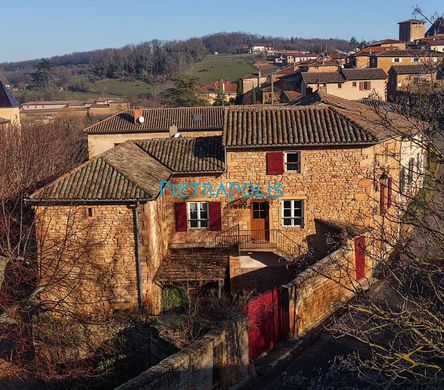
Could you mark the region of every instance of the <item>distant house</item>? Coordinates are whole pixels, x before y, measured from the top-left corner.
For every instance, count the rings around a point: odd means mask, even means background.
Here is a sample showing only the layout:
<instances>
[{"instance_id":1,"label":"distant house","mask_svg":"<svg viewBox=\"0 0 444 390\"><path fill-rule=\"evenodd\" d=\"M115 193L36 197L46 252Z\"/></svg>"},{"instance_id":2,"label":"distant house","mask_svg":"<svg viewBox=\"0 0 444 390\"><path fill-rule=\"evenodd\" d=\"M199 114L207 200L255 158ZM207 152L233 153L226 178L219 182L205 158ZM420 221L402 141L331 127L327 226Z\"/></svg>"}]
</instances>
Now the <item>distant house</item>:
<instances>
[{"instance_id":1,"label":"distant house","mask_svg":"<svg viewBox=\"0 0 444 390\"><path fill-rule=\"evenodd\" d=\"M295 64L310 60L314 60L318 58L317 54L298 51L286 50L283 55L284 57L284 62L287 64Z\"/></svg>"},{"instance_id":2,"label":"distant house","mask_svg":"<svg viewBox=\"0 0 444 390\"><path fill-rule=\"evenodd\" d=\"M444 36L444 17L439 17L434 21L433 25L429 28L425 34L426 37L440 36Z\"/></svg>"},{"instance_id":3,"label":"distant house","mask_svg":"<svg viewBox=\"0 0 444 390\"><path fill-rule=\"evenodd\" d=\"M10 124L11 125L16 125L20 126L20 119L19 104L7 86L0 80L0 125Z\"/></svg>"},{"instance_id":4,"label":"distant house","mask_svg":"<svg viewBox=\"0 0 444 390\"><path fill-rule=\"evenodd\" d=\"M406 49L406 43L397 40L389 39L379 41L371 44L350 55L348 59L348 63L353 67L360 68L370 67L370 57L373 55L388 51L397 50L402 50Z\"/></svg>"},{"instance_id":5,"label":"distant house","mask_svg":"<svg viewBox=\"0 0 444 390\"><path fill-rule=\"evenodd\" d=\"M336 72L302 72L302 85L301 90L303 97L318 90L322 90L325 93L347 99L352 100L360 100L368 97L373 94L377 94L382 100L386 100L386 89L387 75L383 70L378 68L374 69L366 68L368 69L342 69Z\"/></svg>"},{"instance_id":6,"label":"distant house","mask_svg":"<svg viewBox=\"0 0 444 390\"><path fill-rule=\"evenodd\" d=\"M389 70L388 93L389 100L395 101L398 96L405 93L413 93L415 88L419 88L424 82L428 85L437 80L437 72L433 68L427 67L421 64L415 64L417 65L399 66L394 66Z\"/></svg>"},{"instance_id":7,"label":"distant house","mask_svg":"<svg viewBox=\"0 0 444 390\"><path fill-rule=\"evenodd\" d=\"M438 36L440 35L436 36L433 36L424 38L419 41L419 44L427 50L431 50L440 52L444 52L444 35Z\"/></svg>"},{"instance_id":8,"label":"distant house","mask_svg":"<svg viewBox=\"0 0 444 390\"><path fill-rule=\"evenodd\" d=\"M228 102L232 102L235 100L237 91L237 83L232 81L224 80L219 80L212 83L207 84L201 87L202 92L205 94L210 104L213 104L217 98L219 93L222 93L224 96L224 101L228 103Z\"/></svg>"},{"instance_id":9,"label":"distant house","mask_svg":"<svg viewBox=\"0 0 444 390\"><path fill-rule=\"evenodd\" d=\"M401 66L419 64L423 64L436 63L444 58L444 53L435 51L430 51L418 50L412 49L414 50L396 50L384 51L370 56L370 68L380 68L387 72L389 71L392 66L396 65Z\"/></svg>"},{"instance_id":10,"label":"distant house","mask_svg":"<svg viewBox=\"0 0 444 390\"><path fill-rule=\"evenodd\" d=\"M249 46L249 52L252 54L258 54L270 52L274 51L274 49L273 48L262 43L256 43L258 44L253 44Z\"/></svg>"},{"instance_id":11,"label":"distant house","mask_svg":"<svg viewBox=\"0 0 444 390\"><path fill-rule=\"evenodd\" d=\"M49 121L56 118L69 117L75 117L79 118L90 117L103 117L117 113L129 107L129 103L123 99L115 98L100 97L86 100L87 101L31 101L22 104L21 109L22 118L28 120L32 120Z\"/></svg>"},{"instance_id":12,"label":"distant house","mask_svg":"<svg viewBox=\"0 0 444 390\"><path fill-rule=\"evenodd\" d=\"M247 75L246 75L241 78L242 82L242 88L243 94L245 94L255 88L260 87L265 83L267 82L268 78L267 76L262 74L263 73L252 73Z\"/></svg>"}]
</instances>

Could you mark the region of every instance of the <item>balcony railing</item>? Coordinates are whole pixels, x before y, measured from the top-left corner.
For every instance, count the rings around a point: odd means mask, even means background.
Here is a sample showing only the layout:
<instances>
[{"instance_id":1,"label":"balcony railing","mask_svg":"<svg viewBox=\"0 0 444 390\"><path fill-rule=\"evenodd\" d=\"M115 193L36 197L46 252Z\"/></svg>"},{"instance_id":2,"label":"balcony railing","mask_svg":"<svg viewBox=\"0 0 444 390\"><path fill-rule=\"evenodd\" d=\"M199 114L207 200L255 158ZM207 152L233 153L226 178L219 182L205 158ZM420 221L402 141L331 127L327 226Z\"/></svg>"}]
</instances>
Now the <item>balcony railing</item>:
<instances>
[{"instance_id":1,"label":"balcony railing","mask_svg":"<svg viewBox=\"0 0 444 390\"><path fill-rule=\"evenodd\" d=\"M302 254L301 246L294 241L294 240L278 229L262 230L241 230L238 224L218 234L216 237L216 245L222 247L237 247L241 250L269 250L275 252L281 253L293 259L300 257Z\"/></svg>"}]
</instances>

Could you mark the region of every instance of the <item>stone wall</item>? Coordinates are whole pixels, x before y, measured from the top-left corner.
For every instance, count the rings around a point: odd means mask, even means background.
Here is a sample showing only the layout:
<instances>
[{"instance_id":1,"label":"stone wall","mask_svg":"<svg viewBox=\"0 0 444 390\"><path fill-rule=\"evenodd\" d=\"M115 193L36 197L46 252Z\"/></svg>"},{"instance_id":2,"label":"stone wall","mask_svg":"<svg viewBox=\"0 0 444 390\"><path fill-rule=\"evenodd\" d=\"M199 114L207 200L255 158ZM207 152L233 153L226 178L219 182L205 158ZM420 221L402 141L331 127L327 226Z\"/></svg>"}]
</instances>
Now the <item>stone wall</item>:
<instances>
[{"instance_id":1,"label":"stone wall","mask_svg":"<svg viewBox=\"0 0 444 390\"><path fill-rule=\"evenodd\" d=\"M372 280L373 263L367 254L365 264L365 278L358 282L356 278L355 253L353 239L349 239L342 247L316 263L303 272L293 281L282 287L288 297L288 307L290 330L290 338L300 338L318 326L326 319L343 303L353 297L358 288L367 288ZM366 243L366 253L372 252L372 241Z\"/></svg>"},{"instance_id":2,"label":"stone wall","mask_svg":"<svg viewBox=\"0 0 444 390\"><path fill-rule=\"evenodd\" d=\"M125 309L137 306L137 285L132 210L124 206L111 206L79 207L61 206L37 207L36 211L40 282L46 299L57 301L63 297L63 304L72 305L76 311L99 312L107 312L112 309Z\"/></svg>"},{"instance_id":3,"label":"stone wall","mask_svg":"<svg viewBox=\"0 0 444 390\"><path fill-rule=\"evenodd\" d=\"M166 389L209 389L219 382L219 388L225 389L236 385L248 378L248 333L244 320L229 324L221 330L214 330L199 340L175 354L168 357L162 361L126 383L118 387L119 390L141 389L154 389L159 390Z\"/></svg>"}]
</instances>

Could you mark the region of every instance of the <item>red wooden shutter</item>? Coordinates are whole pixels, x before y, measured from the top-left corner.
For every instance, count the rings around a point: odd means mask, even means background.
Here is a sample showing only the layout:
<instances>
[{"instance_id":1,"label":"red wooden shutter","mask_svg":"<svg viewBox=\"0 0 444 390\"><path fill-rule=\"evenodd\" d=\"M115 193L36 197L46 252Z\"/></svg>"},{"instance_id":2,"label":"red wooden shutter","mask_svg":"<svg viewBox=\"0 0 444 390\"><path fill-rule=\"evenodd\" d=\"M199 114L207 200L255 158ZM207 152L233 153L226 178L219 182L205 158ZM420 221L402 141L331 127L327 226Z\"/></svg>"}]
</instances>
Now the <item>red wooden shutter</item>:
<instances>
[{"instance_id":1,"label":"red wooden shutter","mask_svg":"<svg viewBox=\"0 0 444 390\"><path fill-rule=\"evenodd\" d=\"M179 232L187 231L187 220L186 203L184 202L179 202L181 203L176 203L174 204L175 212L175 223L176 231Z\"/></svg>"},{"instance_id":2,"label":"red wooden shutter","mask_svg":"<svg viewBox=\"0 0 444 390\"><path fill-rule=\"evenodd\" d=\"M221 202L210 202L209 205L210 228L210 230L215 231L220 231L221 229Z\"/></svg>"},{"instance_id":3,"label":"red wooden shutter","mask_svg":"<svg viewBox=\"0 0 444 390\"><path fill-rule=\"evenodd\" d=\"M364 82L359 82L359 90L362 90L360 91L364 90Z\"/></svg>"},{"instance_id":4,"label":"red wooden shutter","mask_svg":"<svg viewBox=\"0 0 444 390\"><path fill-rule=\"evenodd\" d=\"M387 209L389 209L391 207L392 203L392 179L390 178L388 179L387 196Z\"/></svg>"},{"instance_id":5,"label":"red wooden shutter","mask_svg":"<svg viewBox=\"0 0 444 390\"><path fill-rule=\"evenodd\" d=\"M355 251L355 257L356 277L357 282L365 277L365 261L366 249L365 238L366 237L362 236L360 237L356 237L354 241Z\"/></svg>"},{"instance_id":6,"label":"red wooden shutter","mask_svg":"<svg viewBox=\"0 0 444 390\"><path fill-rule=\"evenodd\" d=\"M267 164L267 174L270 175L275 175L282 174L284 171L284 156L283 152L269 152L266 154Z\"/></svg>"},{"instance_id":7,"label":"red wooden shutter","mask_svg":"<svg viewBox=\"0 0 444 390\"><path fill-rule=\"evenodd\" d=\"M385 198L386 186L382 184L380 184L380 213L382 216L385 212Z\"/></svg>"}]
</instances>

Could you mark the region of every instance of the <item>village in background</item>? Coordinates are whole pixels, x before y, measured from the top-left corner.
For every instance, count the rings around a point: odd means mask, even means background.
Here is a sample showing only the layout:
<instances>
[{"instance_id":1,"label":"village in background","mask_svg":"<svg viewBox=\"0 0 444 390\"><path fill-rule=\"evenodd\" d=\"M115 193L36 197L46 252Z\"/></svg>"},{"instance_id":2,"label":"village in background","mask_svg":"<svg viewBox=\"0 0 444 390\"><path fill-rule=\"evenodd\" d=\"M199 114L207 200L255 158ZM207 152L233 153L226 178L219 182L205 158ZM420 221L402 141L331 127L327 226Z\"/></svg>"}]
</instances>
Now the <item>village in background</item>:
<instances>
[{"instance_id":1,"label":"village in background","mask_svg":"<svg viewBox=\"0 0 444 390\"><path fill-rule=\"evenodd\" d=\"M439 388L444 385L442 249L443 243L442 194L444 63L444 16L428 18L417 8L415 18L399 21L399 35L375 42L265 37L241 33L223 33L173 42L150 41L141 44L0 65L0 388L117 388L121 389L336 388L369 388L376 383L386 388ZM230 196L208 196L195 190L203 183L213 189L226 188ZM280 183L283 193L279 199L263 192L272 183ZM186 192L179 196L161 185Z\"/></svg>"}]
</instances>

